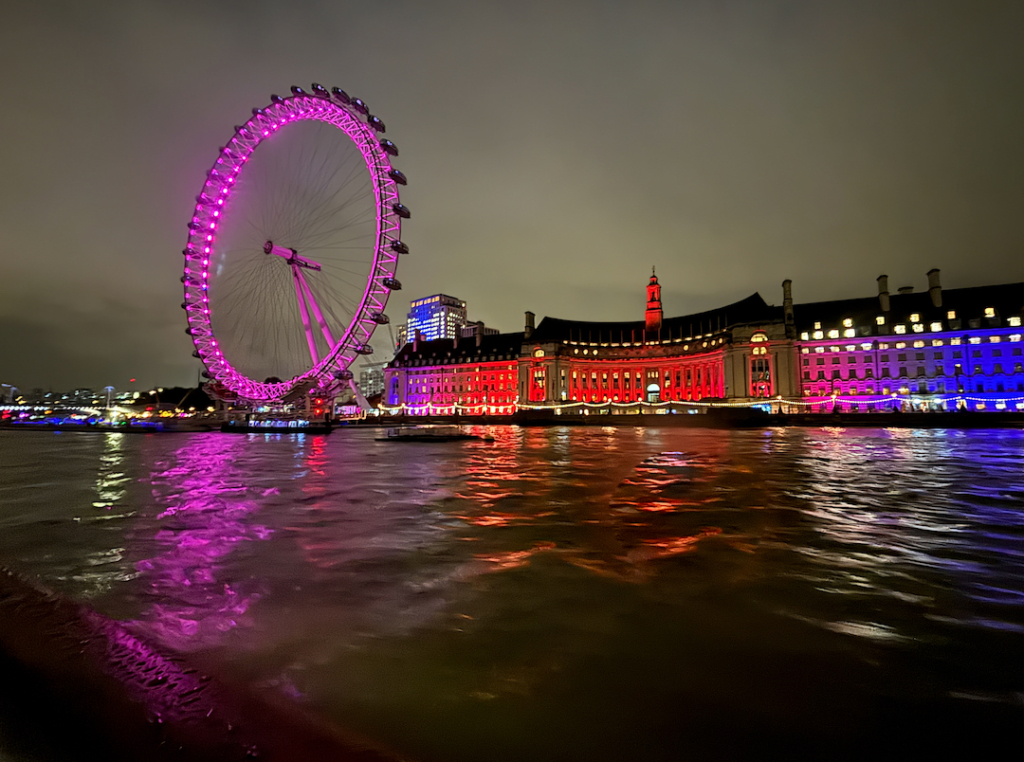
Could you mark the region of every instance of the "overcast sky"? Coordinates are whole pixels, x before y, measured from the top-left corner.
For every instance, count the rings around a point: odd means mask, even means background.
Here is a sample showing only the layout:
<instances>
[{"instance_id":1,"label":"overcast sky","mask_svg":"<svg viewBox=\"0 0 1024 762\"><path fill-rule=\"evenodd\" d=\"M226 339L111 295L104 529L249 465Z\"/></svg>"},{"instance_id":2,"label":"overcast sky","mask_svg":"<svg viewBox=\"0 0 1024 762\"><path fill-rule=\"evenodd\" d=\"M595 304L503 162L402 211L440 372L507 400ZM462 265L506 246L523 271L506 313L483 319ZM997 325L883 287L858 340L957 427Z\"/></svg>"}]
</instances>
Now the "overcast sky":
<instances>
[{"instance_id":1,"label":"overcast sky","mask_svg":"<svg viewBox=\"0 0 1024 762\"><path fill-rule=\"evenodd\" d=\"M403 235L413 252L399 264L403 288L387 307L393 323L403 322L410 299L443 291L468 301L470 316L506 331L522 330L523 312L585 320L642 320L646 278L656 264L667 316L711 308L759 291L769 303L781 303L781 280L792 277L796 302L873 295L878 274L889 274L891 286L926 287L926 270L939 267L945 288L1024 281L1024 2L659 1L440 2L192 2L40 1L5 6L0 27L0 68L5 96L0 116L0 381L26 388L115 385L118 389L194 383L197 369L180 305L180 256L193 199L219 148L251 110L294 84L334 84L368 101L402 152L395 163L410 179L401 196L414 214Z\"/></svg>"}]
</instances>

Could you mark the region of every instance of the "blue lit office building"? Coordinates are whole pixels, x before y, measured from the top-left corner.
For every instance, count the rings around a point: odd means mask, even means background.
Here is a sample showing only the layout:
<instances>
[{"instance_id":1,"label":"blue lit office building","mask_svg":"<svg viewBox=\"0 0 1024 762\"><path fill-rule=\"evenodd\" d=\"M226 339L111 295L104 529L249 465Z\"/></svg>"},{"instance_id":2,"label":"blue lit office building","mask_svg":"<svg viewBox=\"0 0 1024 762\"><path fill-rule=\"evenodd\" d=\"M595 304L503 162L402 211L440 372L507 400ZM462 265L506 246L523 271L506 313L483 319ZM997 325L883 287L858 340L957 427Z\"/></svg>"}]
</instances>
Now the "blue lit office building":
<instances>
[{"instance_id":1,"label":"blue lit office building","mask_svg":"<svg viewBox=\"0 0 1024 762\"><path fill-rule=\"evenodd\" d=\"M465 301L443 294L439 294L415 300L411 304L406 325L405 340L412 341L418 330L424 340L447 339L454 339L459 328L467 323L467 310Z\"/></svg>"}]
</instances>

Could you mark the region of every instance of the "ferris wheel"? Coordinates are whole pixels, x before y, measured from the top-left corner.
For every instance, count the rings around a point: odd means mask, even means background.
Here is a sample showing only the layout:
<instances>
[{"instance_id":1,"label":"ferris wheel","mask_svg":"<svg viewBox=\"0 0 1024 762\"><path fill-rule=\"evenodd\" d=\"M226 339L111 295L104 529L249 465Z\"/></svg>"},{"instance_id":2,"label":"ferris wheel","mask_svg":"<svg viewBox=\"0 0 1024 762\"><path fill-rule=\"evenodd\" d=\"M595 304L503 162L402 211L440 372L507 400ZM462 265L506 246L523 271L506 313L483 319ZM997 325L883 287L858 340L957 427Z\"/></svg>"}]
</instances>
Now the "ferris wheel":
<instances>
[{"instance_id":1,"label":"ferris wheel","mask_svg":"<svg viewBox=\"0 0 1024 762\"><path fill-rule=\"evenodd\" d=\"M408 183L404 174L390 165L399 149L384 137L385 125L361 99L314 83L309 91L293 86L288 97L272 96L270 105L255 109L221 149L196 199L184 253L184 303L190 337L215 395L258 403L293 400L312 390L329 391L351 381L353 360L374 352L370 340L376 326L390 322L384 311L390 292L402 288L395 276L399 255L409 253L401 238L401 222L411 214L400 201L398 188Z\"/></svg>"}]
</instances>

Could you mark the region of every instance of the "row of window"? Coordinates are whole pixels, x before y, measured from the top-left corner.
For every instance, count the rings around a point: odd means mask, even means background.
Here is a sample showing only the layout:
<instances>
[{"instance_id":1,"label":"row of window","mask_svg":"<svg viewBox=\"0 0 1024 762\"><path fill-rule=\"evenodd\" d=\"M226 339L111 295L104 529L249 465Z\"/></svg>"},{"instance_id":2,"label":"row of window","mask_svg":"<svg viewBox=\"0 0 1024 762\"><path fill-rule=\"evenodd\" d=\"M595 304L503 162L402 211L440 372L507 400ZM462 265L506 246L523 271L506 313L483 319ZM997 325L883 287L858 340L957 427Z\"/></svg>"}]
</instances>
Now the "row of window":
<instances>
[{"instance_id":1,"label":"row of window","mask_svg":"<svg viewBox=\"0 0 1024 762\"><path fill-rule=\"evenodd\" d=\"M999 349L995 349L985 354L980 350L971 350L970 358L1003 358L1003 352ZM847 365L861 363L874 364L872 356L854 355L846 358ZM945 360L944 351L936 351L930 354L932 360ZM909 353L898 353L895 357L895 362L904 362L908 360ZM913 359L917 361L926 361L926 352L916 352ZM893 362L892 356L888 354L882 354L878 357L880 362ZM827 364L836 365L841 364L842 358L838 356L832 356ZM962 359L964 355L962 350L956 350L951 353L952 359ZM1010 356L1023 356L1024 352L1021 348L1015 348L1011 351ZM815 360L815 365L826 365L826 358L820 357ZM803 358L802 363L805 367L811 364L809 358Z\"/></svg>"},{"instance_id":2,"label":"row of window","mask_svg":"<svg viewBox=\"0 0 1024 762\"><path fill-rule=\"evenodd\" d=\"M820 340L826 338L853 338L859 335L863 336L870 335L871 328L862 326L858 328L854 328L852 319L848 318L843 320L843 329L823 330L820 322L814 322L814 331L800 333L802 340ZM942 321L931 321L926 328L932 332L941 332L945 330L959 330L960 324L955 311L947 311L947 320L952 323L944 328ZM926 329L925 323L921 322L921 315L916 313L909 316L910 330L914 333L923 333ZM898 335L907 334L907 324L900 323L892 326L893 333ZM1007 318L1007 325L1014 327L1021 326L1021 316L1012 316ZM985 308L985 318L991 321L997 317L995 308ZM981 319L977 318L968 320L968 325L972 328L981 328ZM875 320L876 326L883 326L887 323L885 315L878 315Z\"/></svg>"},{"instance_id":3,"label":"row of window","mask_svg":"<svg viewBox=\"0 0 1024 762\"><path fill-rule=\"evenodd\" d=\"M887 350L893 347L897 350L907 348L907 342L894 342L891 346L889 342L874 344L867 342L857 344L837 345L825 346L821 345L813 347L813 353L838 352L844 351L851 352L856 351ZM1012 343L1021 342L1024 335L1020 334L1011 334L1007 335L994 335L986 337L988 344ZM959 346L963 344L963 337L952 337L947 340L941 339L934 339L929 342L932 347L941 347L946 345L948 340L949 346ZM973 336L968 338L967 344L975 345L983 344L983 337ZM924 348L930 344L923 340L917 340L912 343L913 348ZM800 350L802 354L812 353L812 348L804 346Z\"/></svg>"}]
</instances>

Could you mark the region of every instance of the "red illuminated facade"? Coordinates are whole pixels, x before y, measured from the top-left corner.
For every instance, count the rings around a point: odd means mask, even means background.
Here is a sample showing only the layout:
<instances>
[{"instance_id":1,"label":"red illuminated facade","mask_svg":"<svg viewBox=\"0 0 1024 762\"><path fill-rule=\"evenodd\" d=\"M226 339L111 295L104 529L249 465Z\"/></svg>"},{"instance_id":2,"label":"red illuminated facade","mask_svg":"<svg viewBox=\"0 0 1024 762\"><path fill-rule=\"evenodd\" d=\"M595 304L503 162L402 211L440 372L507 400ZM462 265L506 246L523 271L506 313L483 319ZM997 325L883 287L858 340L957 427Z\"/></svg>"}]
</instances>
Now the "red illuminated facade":
<instances>
[{"instance_id":1,"label":"red illuminated facade","mask_svg":"<svg viewBox=\"0 0 1024 762\"><path fill-rule=\"evenodd\" d=\"M519 359L524 333L483 335L479 330L475 337L425 341L417 339L403 347L385 370L385 402L392 406L401 406L415 412L445 415L466 414L510 415L515 412L519 396Z\"/></svg>"},{"instance_id":2,"label":"red illuminated facade","mask_svg":"<svg viewBox=\"0 0 1024 762\"><path fill-rule=\"evenodd\" d=\"M471 413L510 414L523 404L546 406L572 402L617 403L730 400L795 394L792 344L780 309L766 304L758 294L722 308L685 316L664 319L659 281L653 272L648 283L645 316L642 322L590 322L545 318L535 327L533 313L526 313L524 332L457 341L445 340L407 344L386 369L386 404L425 414Z\"/></svg>"},{"instance_id":3,"label":"red illuminated facade","mask_svg":"<svg viewBox=\"0 0 1024 762\"><path fill-rule=\"evenodd\" d=\"M663 318L658 280L653 274L648 287L647 308L644 323L597 323L545 318L524 344L521 363L527 370L521 374L521 395L533 404L555 402L619 403L727 400L791 394L793 389L792 340L787 337L780 311L756 295L720 309L683 317Z\"/></svg>"}]
</instances>

